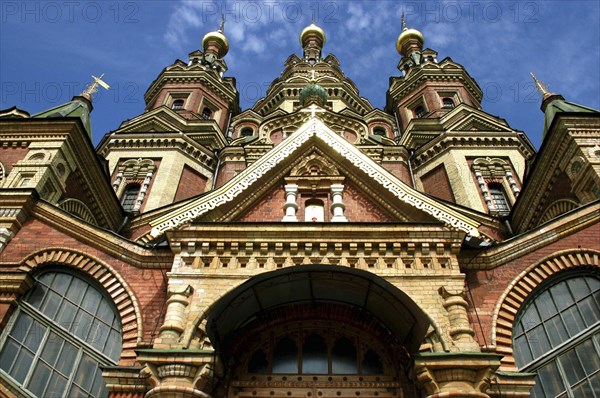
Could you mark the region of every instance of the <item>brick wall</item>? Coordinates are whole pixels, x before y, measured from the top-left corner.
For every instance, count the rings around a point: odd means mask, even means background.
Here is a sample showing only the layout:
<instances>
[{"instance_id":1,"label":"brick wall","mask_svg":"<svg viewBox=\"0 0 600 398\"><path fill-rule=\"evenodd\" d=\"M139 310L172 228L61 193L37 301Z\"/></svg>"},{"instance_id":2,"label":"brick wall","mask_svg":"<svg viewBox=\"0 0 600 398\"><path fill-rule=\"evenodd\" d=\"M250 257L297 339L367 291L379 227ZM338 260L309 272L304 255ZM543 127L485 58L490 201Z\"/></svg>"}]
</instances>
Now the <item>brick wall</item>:
<instances>
[{"instance_id":1,"label":"brick wall","mask_svg":"<svg viewBox=\"0 0 600 398\"><path fill-rule=\"evenodd\" d=\"M8 175L12 169L14 163L18 162L20 160L24 159L29 151L29 148L25 147L16 147L0 146L0 160L4 166L6 175Z\"/></svg>"},{"instance_id":2,"label":"brick wall","mask_svg":"<svg viewBox=\"0 0 600 398\"><path fill-rule=\"evenodd\" d=\"M504 292L512 281L524 270L542 259L562 250L579 248L600 250L600 223L590 227L521 257L508 262L503 265L492 270L466 270L468 284L477 313L471 308L470 315L470 320L478 341L482 345L491 343L491 329L494 309Z\"/></svg>"},{"instance_id":3,"label":"brick wall","mask_svg":"<svg viewBox=\"0 0 600 398\"><path fill-rule=\"evenodd\" d=\"M451 187L447 173L443 164L440 165L423 176L421 178L425 192L448 201L455 202L455 198Z\"/></svg>"},{"instance_id":4,"label":"brick wall","mask_svg":"<svg viewBox=\"0 0 600 398\"><path fill-rule=\"evenodd\" d=\"M142 315L143 342L150 343L163 321L166 286L164 273L170 269L172 263L146 264L155 268L142 268L131 265L124 260L128 258L125 248L119 259L104 252L101 248L88 245L73 237L57 230L36 219L29 219L0 255L0 267L2 262L19 263L32 254L46 248L65 248L81 252L100 261L110 265L115 271L129 286L138 302L140 311Z\"/></svg>"},{"instance_id":5,"label":"brick wall","mask_svg":"<svg viewBox=\"0 0 600 398\"><path fill-rule=\"evenodd\" d=\"M187 165L185 165L182 172L177 191L175 196L174 201L182 200L192 196L198 195L204 192L206 187L207 178L191 168Z\"/></svg>"},{"instance_id":6,"label":"brick wall","mask_svg":"<svg viewBox=\"0 0 600 398\"><path fill-rule=\"evenodd\" d=\"M219 173L217 177L217 181L216 186L217 188L221 186L231 179L241 171L246 168L245 162L241 161L227 161L222 163Z\"/></svg>"}]
</instances>

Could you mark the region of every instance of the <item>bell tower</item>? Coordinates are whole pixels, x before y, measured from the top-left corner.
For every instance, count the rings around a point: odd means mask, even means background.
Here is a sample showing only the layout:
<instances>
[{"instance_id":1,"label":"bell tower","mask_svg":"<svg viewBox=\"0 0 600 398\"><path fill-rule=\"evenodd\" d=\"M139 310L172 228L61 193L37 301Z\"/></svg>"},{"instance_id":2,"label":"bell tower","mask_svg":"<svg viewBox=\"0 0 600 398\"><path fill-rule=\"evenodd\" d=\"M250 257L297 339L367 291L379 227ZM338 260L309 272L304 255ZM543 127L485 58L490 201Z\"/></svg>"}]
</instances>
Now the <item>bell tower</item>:
<instances>
[{"instance_id":1,"label":"bell tower","mask_svg":"<svg viewBox=\"0 0 600 398\"><path fill-rule=\"evenodd\" d=\"M120 199L125 211L135 214L147 211L203 193L213 187L214 176L218 171L218 154L227 144L227 133L232 116L239 113L239 96L234 78L224 76L227 66L224 59L230 48L224 29L224 18L218 30L209 32L202 38L202 49L191 52L187 62L179 60L163 69L145 93L146 106L143 114L122 123L116 131L106 136L100 144L99 151L109 162L113 188Z\"/></svg>"},{"instance_id":2,"label":"bell tower","mask_svg":"<svg viewBox=\"0 0 600 398\"><path fill-rule=\"evenodd\" d=\"M407 28L403 15L402 20L402 30L396 42L396 48L401 57L397 68L402 72L403 77L391 77L387 98L386 110L395 113L398 119L401 131L405 131L412 119L420 119L437 118L463 103L476 108L481 108L482 92L477 84L462 66L456 63L450 57L438 62L438 53L432 49L424 48L425 39L422 33L414 28Z\"/></svg>"}]
</instances>

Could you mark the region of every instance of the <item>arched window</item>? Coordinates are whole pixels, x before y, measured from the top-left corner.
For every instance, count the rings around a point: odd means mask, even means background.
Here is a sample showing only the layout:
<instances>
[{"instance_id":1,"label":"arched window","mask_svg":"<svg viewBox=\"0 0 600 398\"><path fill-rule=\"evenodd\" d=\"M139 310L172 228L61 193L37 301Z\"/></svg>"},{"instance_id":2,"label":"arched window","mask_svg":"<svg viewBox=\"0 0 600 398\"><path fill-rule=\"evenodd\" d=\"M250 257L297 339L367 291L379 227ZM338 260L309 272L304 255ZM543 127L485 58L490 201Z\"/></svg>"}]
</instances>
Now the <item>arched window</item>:
<instances>
[{"instance_id":1,"label":"arched window","mask_svg":"<svg viewBox=\"0 0 600 398\"><path fill-rule=\"evenodd\" d=\"M497 183L489 183L488 186L489 193L497 211L502 212L509 212L510 210L509 204L506 197L504 190L501 184Z\"/></svg>"},{"instance_id":2,"label":"arched window","mask_svg":"<svg viewBox=\"0 0 600 398\"><path fill-rule=\"evenodd\" d=\"M249 357L247 364L247 371L252 374L306 374L317 375L321 374L378 375L384 374L384 367L379 355L364 342L360 342L361 337L333 337L330 330L313 331L302 339L295 335L285 335L276 342L272 352L272 357L268 354L269 350L263 346L252 353Z\"/></svg>"},{"instance_id":3,"label":"arched window","mask_svg":"<svg viewBox=\"0 0 600 398\"><path fill-rule=\"evenodd\" d=\"M133 183L128 185L127 186L123 194L122 199L122 206L125 211L130 212L134 210L135 206L141 187L139 183Z\"/></svg>"},{"instance_id":4,"label":"arched window","mask_svg":"<svg viewBox=\"0 0 600 398\"><path fill-rule=\"evenodd\" d=\"M241 130L240 135L242 137L249 137L254 135L254 133L253 129L249 127L246 127Z\"/></svg>"},{"instance_id":5,"label":"arched window","mask_svg":"<svg viewBox=\"0 0 600 398\"><path fill-rule=\"evenodd\" d=\"M426 112L425 108L421 105L419 105L414 109L414 113L416 118L422 118L425 116Z\"/></svg>"},{"instance_id":6,"label":"arched window","mask_svg":"<svg viewBox=\"0 0 600 398\"><path fill-rule=\"evenodd\" d=\"M120 355L122 342L119 314L111 300L90 280L73 272L51 268L35 276L34 287L19 303L0 339L2 346L0 353L0 373L37 397L108 397L108 392L98 365L116 365Z\"/></svg>"},{"instance_id":7,"label":"arched window","mask_svg":"<svg viewBox=\"0 0 600 398\"><path fill-rule=\"evenodd\" d=\"M520 370L537 373L536 384L532 391L532 397L581 397L594 396L593 392L600 391L600 280L597 276L589 274L572 274L567 278L554 279L540 290L526 303L517 316L517 321L513 329L513 346L516 363Z\"/></svg>"},{"instance_id":8,"label":"arched window","mask_svg":"<svg viewBox=\"0 0 600 398\"><path fill-rule=\"evenodd\" d=\"M322 336L316 334L307 335L303 345L302 356L302 373L307 374L328 374L328 351L326 342Z\"/></svg>"},{"instance_id":9,"label":"arched window","mask_svg":"<svg viewBox=\"0 0 600 398\"><path fill-rule=\"evenodd\" d=\"M374 127L373 134L376 135L386 137L387 135L385 128L381 127L376 127L375 129Z\"/></svg>"},{"instance_id":10,"label":"arched window","mask_svg":"<svg viewBox=\"0 0 600 398\"><path fill-rule=\"evenodd\" d=\"M172 109L175 110L183 110L184 108L184 100L180 99L176 99L178 100L174 100L172 104Z\"/></svg>"},{"instance_id":11,"label":"arched window","mask_svg":"<svg viewBox=\"0 0 600 398\"><path fill-rule=\"evenodd\" d=\"M202 117L205 119L211 119L213 114L213 111L208 107L204 107L202 111Z\"/></svg>"},{"instance_id":12,"label":"arched window","mask_svg":"<svg viewBox=\"0 0 600 398\"><path fill-rule=\"evenodd\" d=\"M272 373L298 373L298 349L295 341L288 337L283 337L277 344L274 350L273 355Z\"/></svg>"},{"instance_id":13,"label":"arched window","mask_svg":"<svg viewBox=\"0 0 600 398\"><path fill-rule=\"evenodd\" d=\"M453 109L455 105L453 99L451 98L443 98L442 103L443 101L443 108L446 109Z\"/></svg>"}]
</instances>

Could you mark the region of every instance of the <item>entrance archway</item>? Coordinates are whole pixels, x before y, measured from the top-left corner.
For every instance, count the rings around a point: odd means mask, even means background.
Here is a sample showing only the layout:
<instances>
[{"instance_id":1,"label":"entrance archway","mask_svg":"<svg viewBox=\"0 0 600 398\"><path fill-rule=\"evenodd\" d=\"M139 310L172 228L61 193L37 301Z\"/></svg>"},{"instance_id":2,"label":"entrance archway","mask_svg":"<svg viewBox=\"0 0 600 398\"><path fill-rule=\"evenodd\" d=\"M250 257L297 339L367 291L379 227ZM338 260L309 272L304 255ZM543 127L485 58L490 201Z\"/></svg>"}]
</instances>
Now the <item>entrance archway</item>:
<instances>
[{"instance_id":1,"label":"entrance archway","mask_svg":"<svg viewBox=\"0 0 600 398\"><path fill-rule=\"evenodd\" d=\"M304 265L259 275L241 285L221 298L210 310L207 320L207 332L225 367L225 376L216 395L231 398L260 397L414 397L416 392L409 380L413 353L417 352L430 325L429 318L407 295L380 277L365 271L342 267Z\"/></svg>"}]
</instances>

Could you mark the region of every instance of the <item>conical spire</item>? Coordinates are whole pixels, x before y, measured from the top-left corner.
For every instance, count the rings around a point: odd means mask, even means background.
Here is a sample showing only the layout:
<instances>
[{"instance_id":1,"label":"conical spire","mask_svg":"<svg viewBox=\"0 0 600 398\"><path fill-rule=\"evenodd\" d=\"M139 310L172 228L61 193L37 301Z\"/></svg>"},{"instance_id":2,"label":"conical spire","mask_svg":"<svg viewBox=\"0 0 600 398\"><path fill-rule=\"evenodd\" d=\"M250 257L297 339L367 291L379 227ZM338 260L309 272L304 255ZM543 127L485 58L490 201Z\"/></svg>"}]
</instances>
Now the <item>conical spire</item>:
<instances>
[{"instance_id":1,"label":"conical spire","mask_svg":"<svg viewBox=\"0 0 600 398\"><path fill-rule=\"evenodd\" d=\"M90 139L92 138L90 114L93 108L92 104L93 96L97 91L99 86L107 90L111 87L101 79L105 74L101 74L100 77L92 76L93 80L80 95L74 96L71 101L49 109L32 116L34 118L46 118L69 117L79 117L83 124Z\"/></svg>"},{"instance_id":2,"label":"conical spire","mask_svg":"<svg viewBox=\"0 0 600 398\"><path fill-rule=\"evenodd\" d=\"M598 113L598 111L587 107L566 101L562 95L553 93L549 91L547 86L537 79L537 77L532 73L530 73L533 78L537 88L541 94L543 99L541 105L541 109L545 114L544 127L542 135L542 139L545 139L556 115L560 113Z\"/></svg>"}]
</instances>

